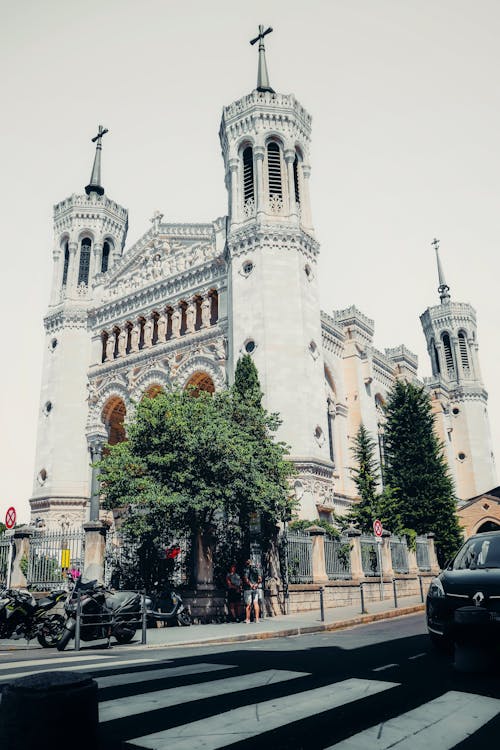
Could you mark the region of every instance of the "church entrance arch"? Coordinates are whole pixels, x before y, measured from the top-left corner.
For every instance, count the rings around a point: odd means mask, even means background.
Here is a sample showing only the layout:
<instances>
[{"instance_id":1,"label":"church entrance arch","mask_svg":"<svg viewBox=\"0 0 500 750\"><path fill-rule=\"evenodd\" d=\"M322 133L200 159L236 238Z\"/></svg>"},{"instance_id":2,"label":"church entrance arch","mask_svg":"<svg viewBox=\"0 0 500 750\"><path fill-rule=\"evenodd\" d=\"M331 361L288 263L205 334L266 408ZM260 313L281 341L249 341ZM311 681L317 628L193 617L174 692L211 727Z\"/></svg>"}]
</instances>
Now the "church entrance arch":
<instances>
[{"instance_id":1,"label":"church entrance arch","mask_svg":"<svg viewBox=\"0 0 500 750\"><path fill-rule=\"evenodd\" d=\"M480 533L494 531L500 531L500 522L490 520L486 520L478 527L476 533Z\"/></svg>"},{"instance_id":2,"label":"church entrance arch","mask_svg":"<svg viewBox=\"0 0 500 750\"><path fill-rule=\"evenodd\" d=\"M108 441L109 445L114 445L126 440L126 433L124 423L126 412L125 402L119 396L112 396L106 403L102 411L102 421L106 428L108 435Z\"/></svg>"},{"instance_id":3,"label":"church entrance arch","mask_svg":"<svg viewBox=\"0 0 500 750\"><path fill-rule=\"evenodd\" d=\"M200 371L195 373L194 373L186 384L185 389L193 388L192 394L195 398L199 396L200 391L204 391L213 394L215 391L215 386L211 377L206 372Z\"/></svg>"}]
</instances>

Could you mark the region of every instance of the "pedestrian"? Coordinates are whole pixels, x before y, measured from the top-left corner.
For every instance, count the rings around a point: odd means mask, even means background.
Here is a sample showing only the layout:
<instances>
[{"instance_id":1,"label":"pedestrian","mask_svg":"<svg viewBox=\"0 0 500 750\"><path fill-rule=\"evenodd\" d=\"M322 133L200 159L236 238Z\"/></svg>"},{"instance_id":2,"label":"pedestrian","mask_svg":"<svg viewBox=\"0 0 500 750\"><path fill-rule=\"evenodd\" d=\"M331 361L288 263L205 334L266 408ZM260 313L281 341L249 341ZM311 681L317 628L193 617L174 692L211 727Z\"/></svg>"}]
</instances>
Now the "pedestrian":
<instances>
[{"instance_id":1,"label":"pedestrian","mask_svg":"<svg viewBox=\"0 0 500 750\"><path fill-rule=\"evenodd\" d=\"M226 576L227 600L229 611L233 622L239 622L241 595L241 578L237 571L237 567L235 563L232 563Z\"/></svg>"},{"instance_id":2,"label":"pedestrian","mask_svg":"<svg viewBox=\"0 0 500 750\"><path fill-rule=\"evenodd\" d=\"M260 611L259 606L259 585L263 580L258 570L249 558L243 571L243 592L245 607L245 623L250 623L250 618L252 606L254 611L255 621L258 624Z\"/></svg>"}]
</instances>

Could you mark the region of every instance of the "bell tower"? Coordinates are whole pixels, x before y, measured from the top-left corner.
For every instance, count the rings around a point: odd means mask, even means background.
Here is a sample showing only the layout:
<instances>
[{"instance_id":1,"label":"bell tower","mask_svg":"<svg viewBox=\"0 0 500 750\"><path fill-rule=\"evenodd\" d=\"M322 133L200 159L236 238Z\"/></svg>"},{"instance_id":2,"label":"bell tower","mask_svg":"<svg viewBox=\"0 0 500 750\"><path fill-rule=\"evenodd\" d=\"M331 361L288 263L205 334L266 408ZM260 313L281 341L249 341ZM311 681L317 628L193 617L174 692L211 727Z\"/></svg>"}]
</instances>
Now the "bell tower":
<instances>
[{"instance_id":1,"label":"bell tower","mask_svg":"<svg viewBox=\"0 0 500 750\"><path fill-rule=\"evenodd\" d=\"M89 498L89 455L85 438L85 426L87 415L87 372L90 362L90 336L87 326L87 312L95 303L94 283L97 277L107 272L121 255L126 237L128 222L127 210L108 198L101 183L101 162L102 138L108 131L99 125L98 134L91 140L97 144L90 181L83 194L74 194L54 206L53 272L49 306L44 322L45 340L33 491L30 501L33 519L40 518L50 526L56 526L63 520L75 523L85 520Z\"/></svg>"},{"instance_id":2,"label":"bell tower","mask_svg":"<svg viewBox=\"0 0 500 750\"><path fill-rule=\"evenodd\" d=\"M487 393L483 383L479 364L476 313L471 304L452 301L439 255L439 241L435 238L432 244L436 250L440 304L427 309L420 317L431 362L432 376L425 381L431 391L439 436L444 444L449 464L455 479L457 496L461 499L469 499L496 486L496 473L487 408Z\"/></svg>"},{"instance_id":3,"label":"bell tower","mask_svg":"<svg viewBox=\"0 0 500 750\"><path fill-rule=\"evenodd\" d=\"M223 108L220 136L229 204L227 242L229 267L230 329L230 374L234 373L237 359L246 352L255 359L267 410L280 413L283 421L278 436L291 447L290 457L298 467L302 516L316 518L316 492L330 491L333 466L329 454L324 366L321 353L321 335L317 267L319 247L313 233L309 195L311 117L292 94L278 94L271 88L265 56L264 37L273 30L260 26L258 36L250 42L259 45L257 86L252 92Z\"/></svg>"}]
</instances>

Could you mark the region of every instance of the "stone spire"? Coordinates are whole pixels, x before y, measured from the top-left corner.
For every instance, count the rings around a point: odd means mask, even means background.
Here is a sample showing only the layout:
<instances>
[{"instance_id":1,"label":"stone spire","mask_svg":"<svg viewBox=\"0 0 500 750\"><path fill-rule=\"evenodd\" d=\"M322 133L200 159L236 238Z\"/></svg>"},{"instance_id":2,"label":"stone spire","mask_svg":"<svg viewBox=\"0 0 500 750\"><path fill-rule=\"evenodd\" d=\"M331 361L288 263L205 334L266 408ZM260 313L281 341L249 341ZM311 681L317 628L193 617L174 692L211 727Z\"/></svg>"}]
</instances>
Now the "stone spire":
<instances>
[{"instance_id":1,"label":"stone spire","mask_svg":"<svg viewBox=\"0 0 500 750\"><path fill-rule=\"evenodd\" d=\"M435 238L431 244L434 246L436 252L436 256L438 272L438 276L439 284L438 291L440 295L440 299L442 304L447 302L450 298L449 287L446 283L443 270L440 259L439 252L439 240Z\"/></svg>"},{"instance_id":2,"label":"stone spire","mask_svg":"<svg viewBox=\"0 0 500 750\"><path fill-rule=\"evenodd\" d=\"M249 44L253 45L259 40L259 49L258 47L259 55L258 70L257 85L257 91L275 93L270 85L266 62L264 41L264 37L274 30L270 27L265 30L263 25L259 25L259 32L258 36L251 40Z\"/></svg>"},{"instance_id":3,"label":"stone spire","mask_svg":"<svg viewBox=\"0 0 500 750\"><path fill-rule=\"evenodd\" d=\"M98 132L96 136L92 138L92 142L96 142L96 150L90 183L84 188L88 196L92 191L100 195L104 195L104 189L101 185L101 163L102 137L109 131L101 125L99 125Z\"/></svg>"}]
</instances>

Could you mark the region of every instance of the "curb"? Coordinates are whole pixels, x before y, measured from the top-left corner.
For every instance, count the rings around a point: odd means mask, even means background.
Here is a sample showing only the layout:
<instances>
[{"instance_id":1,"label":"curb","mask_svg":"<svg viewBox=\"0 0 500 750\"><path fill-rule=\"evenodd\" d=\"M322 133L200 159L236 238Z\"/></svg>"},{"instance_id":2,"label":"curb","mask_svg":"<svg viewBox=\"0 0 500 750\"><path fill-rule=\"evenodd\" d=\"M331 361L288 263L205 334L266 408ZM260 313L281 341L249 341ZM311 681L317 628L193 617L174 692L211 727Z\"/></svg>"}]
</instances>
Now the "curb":
<instances>
[{"instance_id":1,"label":"curb","mask_svg":"<svg viewBox=\"0 0 500 750\"><path fill-rule=\"evenodd\" d=\"M399 617L425 611L424 603L376 613L360 615L344 620L334 622L302 627L285 628L276 631L258 632L248 632L244 634L222 637L217 637L173 643L153 644L147 644L140 647L147 649L157 649L224 644L275 638L334 631L356 626Z\"/></svg>"}]
</instances>

